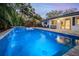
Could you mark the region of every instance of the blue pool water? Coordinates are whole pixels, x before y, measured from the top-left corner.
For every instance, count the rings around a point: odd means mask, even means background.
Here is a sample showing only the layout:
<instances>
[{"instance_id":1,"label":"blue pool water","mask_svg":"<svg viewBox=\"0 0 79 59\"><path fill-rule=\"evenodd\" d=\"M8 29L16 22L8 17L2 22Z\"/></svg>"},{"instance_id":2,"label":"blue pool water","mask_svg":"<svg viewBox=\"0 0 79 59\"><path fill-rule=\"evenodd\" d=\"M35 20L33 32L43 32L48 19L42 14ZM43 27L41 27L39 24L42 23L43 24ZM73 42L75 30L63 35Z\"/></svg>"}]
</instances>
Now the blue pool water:
<instances>
[{"instance_id":1,"label":"blue pool water","mask_svg":"<svg viewBox=\"0 0 79 59\"><path fill-rule=\"evenodd\" d=\"M74 46L72 44L68 45L61 43L57 42L57 37L64 36L64 37L68 37L70 39L74 39L72 38L76 39L76 37L71 36L57 33L46 31L37 29L27 28L21 28L17 27L19 28L14 28L11 32L2 39L0 41L0 55L3 56L53 56L62 55L66 52L71 48Z\"/></svg>"}]
</instances>

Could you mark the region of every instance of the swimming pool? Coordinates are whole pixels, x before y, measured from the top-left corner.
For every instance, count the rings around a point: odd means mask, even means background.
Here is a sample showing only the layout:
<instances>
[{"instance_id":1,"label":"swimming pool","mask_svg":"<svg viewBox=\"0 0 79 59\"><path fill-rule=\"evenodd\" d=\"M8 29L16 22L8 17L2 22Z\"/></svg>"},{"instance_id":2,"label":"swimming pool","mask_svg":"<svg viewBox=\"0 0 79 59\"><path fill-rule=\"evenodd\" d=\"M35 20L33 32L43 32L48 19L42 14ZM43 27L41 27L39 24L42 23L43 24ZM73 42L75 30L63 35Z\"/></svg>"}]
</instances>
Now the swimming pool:
<instances>
[{"instance_id":1,"label":"swimming pool","mask_svg":"<svg viewBox=\"0 0 79 59\"><path fill-rule=\"evenodd\" d=\"M69 41L66 43L68 44L64 44L63 42L56 41L61 37L64 37L61 39L65 38L63 39L69 39L69 40L73 39L73 40L78 39L78 37L66 35L67 34L62 34L48 31L42 30L31 28L20 27L16 27L12 29L12 31L0 40L0 56L58 56L62 55L67 52L67 51L73 47L74 47L74 45L70 43L69 42Z\"/></svg>"}]
</instances>

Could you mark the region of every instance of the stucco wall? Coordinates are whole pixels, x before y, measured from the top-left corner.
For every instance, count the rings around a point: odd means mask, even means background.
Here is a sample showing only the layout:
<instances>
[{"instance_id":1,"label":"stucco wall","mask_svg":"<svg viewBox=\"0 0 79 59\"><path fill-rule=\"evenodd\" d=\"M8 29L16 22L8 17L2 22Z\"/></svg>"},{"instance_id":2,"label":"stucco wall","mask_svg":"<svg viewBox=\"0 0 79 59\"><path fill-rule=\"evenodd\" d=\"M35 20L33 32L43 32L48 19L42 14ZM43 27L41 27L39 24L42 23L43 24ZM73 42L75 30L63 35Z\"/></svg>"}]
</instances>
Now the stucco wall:
<instances>
[{"instance_id":1,"label":"stucco wall","mask_svg":"<svg viewBox=\"0 0 79 59\"><path fill-rule=\"evenodd\" d=\"M79 31L79 25L74 25L76 26L72 26L71 30L75 31Z\"/></svg>"},{"instance_id":2,"label":"stucco wall","mask_svg":"<svg viewBox=\"0 0 79 59\"><path fill-rule=\"evenodd\" d=\"M76 22L77 19L75 18L75 26L72 26L72 17L71 19L71 30L75 31L79 31L79 26ZM79 16L78 14L77 18ZM77 17L75 16L74 16L73 17Z\"/></svg>"}]
</instances>

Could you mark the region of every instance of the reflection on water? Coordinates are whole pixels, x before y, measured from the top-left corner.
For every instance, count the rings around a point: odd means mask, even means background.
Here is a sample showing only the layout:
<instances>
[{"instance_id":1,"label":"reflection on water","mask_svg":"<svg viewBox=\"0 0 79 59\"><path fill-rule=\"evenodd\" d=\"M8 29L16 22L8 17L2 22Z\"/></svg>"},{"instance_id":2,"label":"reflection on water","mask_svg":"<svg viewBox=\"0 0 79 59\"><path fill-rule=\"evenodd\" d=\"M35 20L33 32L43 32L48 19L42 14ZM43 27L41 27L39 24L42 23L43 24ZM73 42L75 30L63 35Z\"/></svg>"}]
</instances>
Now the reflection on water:
<instances>
[{"instance_id":1,"label":"reflection on water","mask_svg":"<svg viewBox=\"0 0 79 59\"><path fill-rule=\"evenodd\" d=\"M79 39L75 39L63 36L57 36L56 40L58 43L66 45L71 46L79 45Z\"/></svg>"},{"instance_id":2,"label":"reflection on water","mask_svg":"<svg viewBox=\"0 0 79 59\"><path fill-rule=\"evenodd\" d=\"M71 41L72 39L68 37L61 36L57 36L56 40L58 41L56 42L66 45L71 45Z\"/></svg>"},{"instance_id":3,"label":"reflection on water","mask_svg":"<svg viewBox=\"0 0 79 59\"><path fill-rule=\"evenodd\" d=\"M26 28L26 30L33 30L33 28Z\"/></svg>"}]
</instances>

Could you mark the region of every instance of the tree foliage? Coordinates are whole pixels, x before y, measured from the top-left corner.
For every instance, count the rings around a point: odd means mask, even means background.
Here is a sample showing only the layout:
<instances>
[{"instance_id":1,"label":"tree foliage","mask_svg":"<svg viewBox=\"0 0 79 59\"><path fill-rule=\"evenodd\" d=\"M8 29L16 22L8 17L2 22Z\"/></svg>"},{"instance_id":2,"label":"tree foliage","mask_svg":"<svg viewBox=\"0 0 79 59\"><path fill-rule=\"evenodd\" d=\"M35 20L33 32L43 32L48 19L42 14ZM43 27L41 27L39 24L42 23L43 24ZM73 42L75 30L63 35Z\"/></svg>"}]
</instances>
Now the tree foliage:
<instances>
[{"instance_id":1,"label":"tree foliage","mask_svg":"<svg viewBox=\"0 0 79 59\"><path fill-rule=\"evenodd\" d=\"M6 25L6 27L11 26L9 27L14 26L25 26L25 23L28 23L25 21L30 20L28 21L32 20L31 21L35 19L40 20L42 19L41 16L35 13L35 9L33 8L32 7L30 3L5 3L3 4L4 3L0 4L0 21L4 23L5 26L2 27L5 27ZM1 22L0 24L2 24Z\"/></svg>"},{"instance_id":2,"label":"tree foliage","mask_svg":"<svg viewBox=\"0 0 79 59\"><path fill-rule=\"evenodd\" d=\"M46 14L47 18L55 17L58 16L62 15L63 11L51 10L53 11L51 11Z\"/></svg>"},{"instance_id":3,"label":"tree foliage","mask_svg":"<svg viewBox=\"0 0 79 59\"><path fill-rule=\"evenodd\" d=\"M68 8L70 9L62 10L57 11L59 10L53 10L49 12L46 14L47 18L55 17L58 16L71 13L74 12L78 11L77 10L77 8Z\"/></svg>"}]
</instances>

